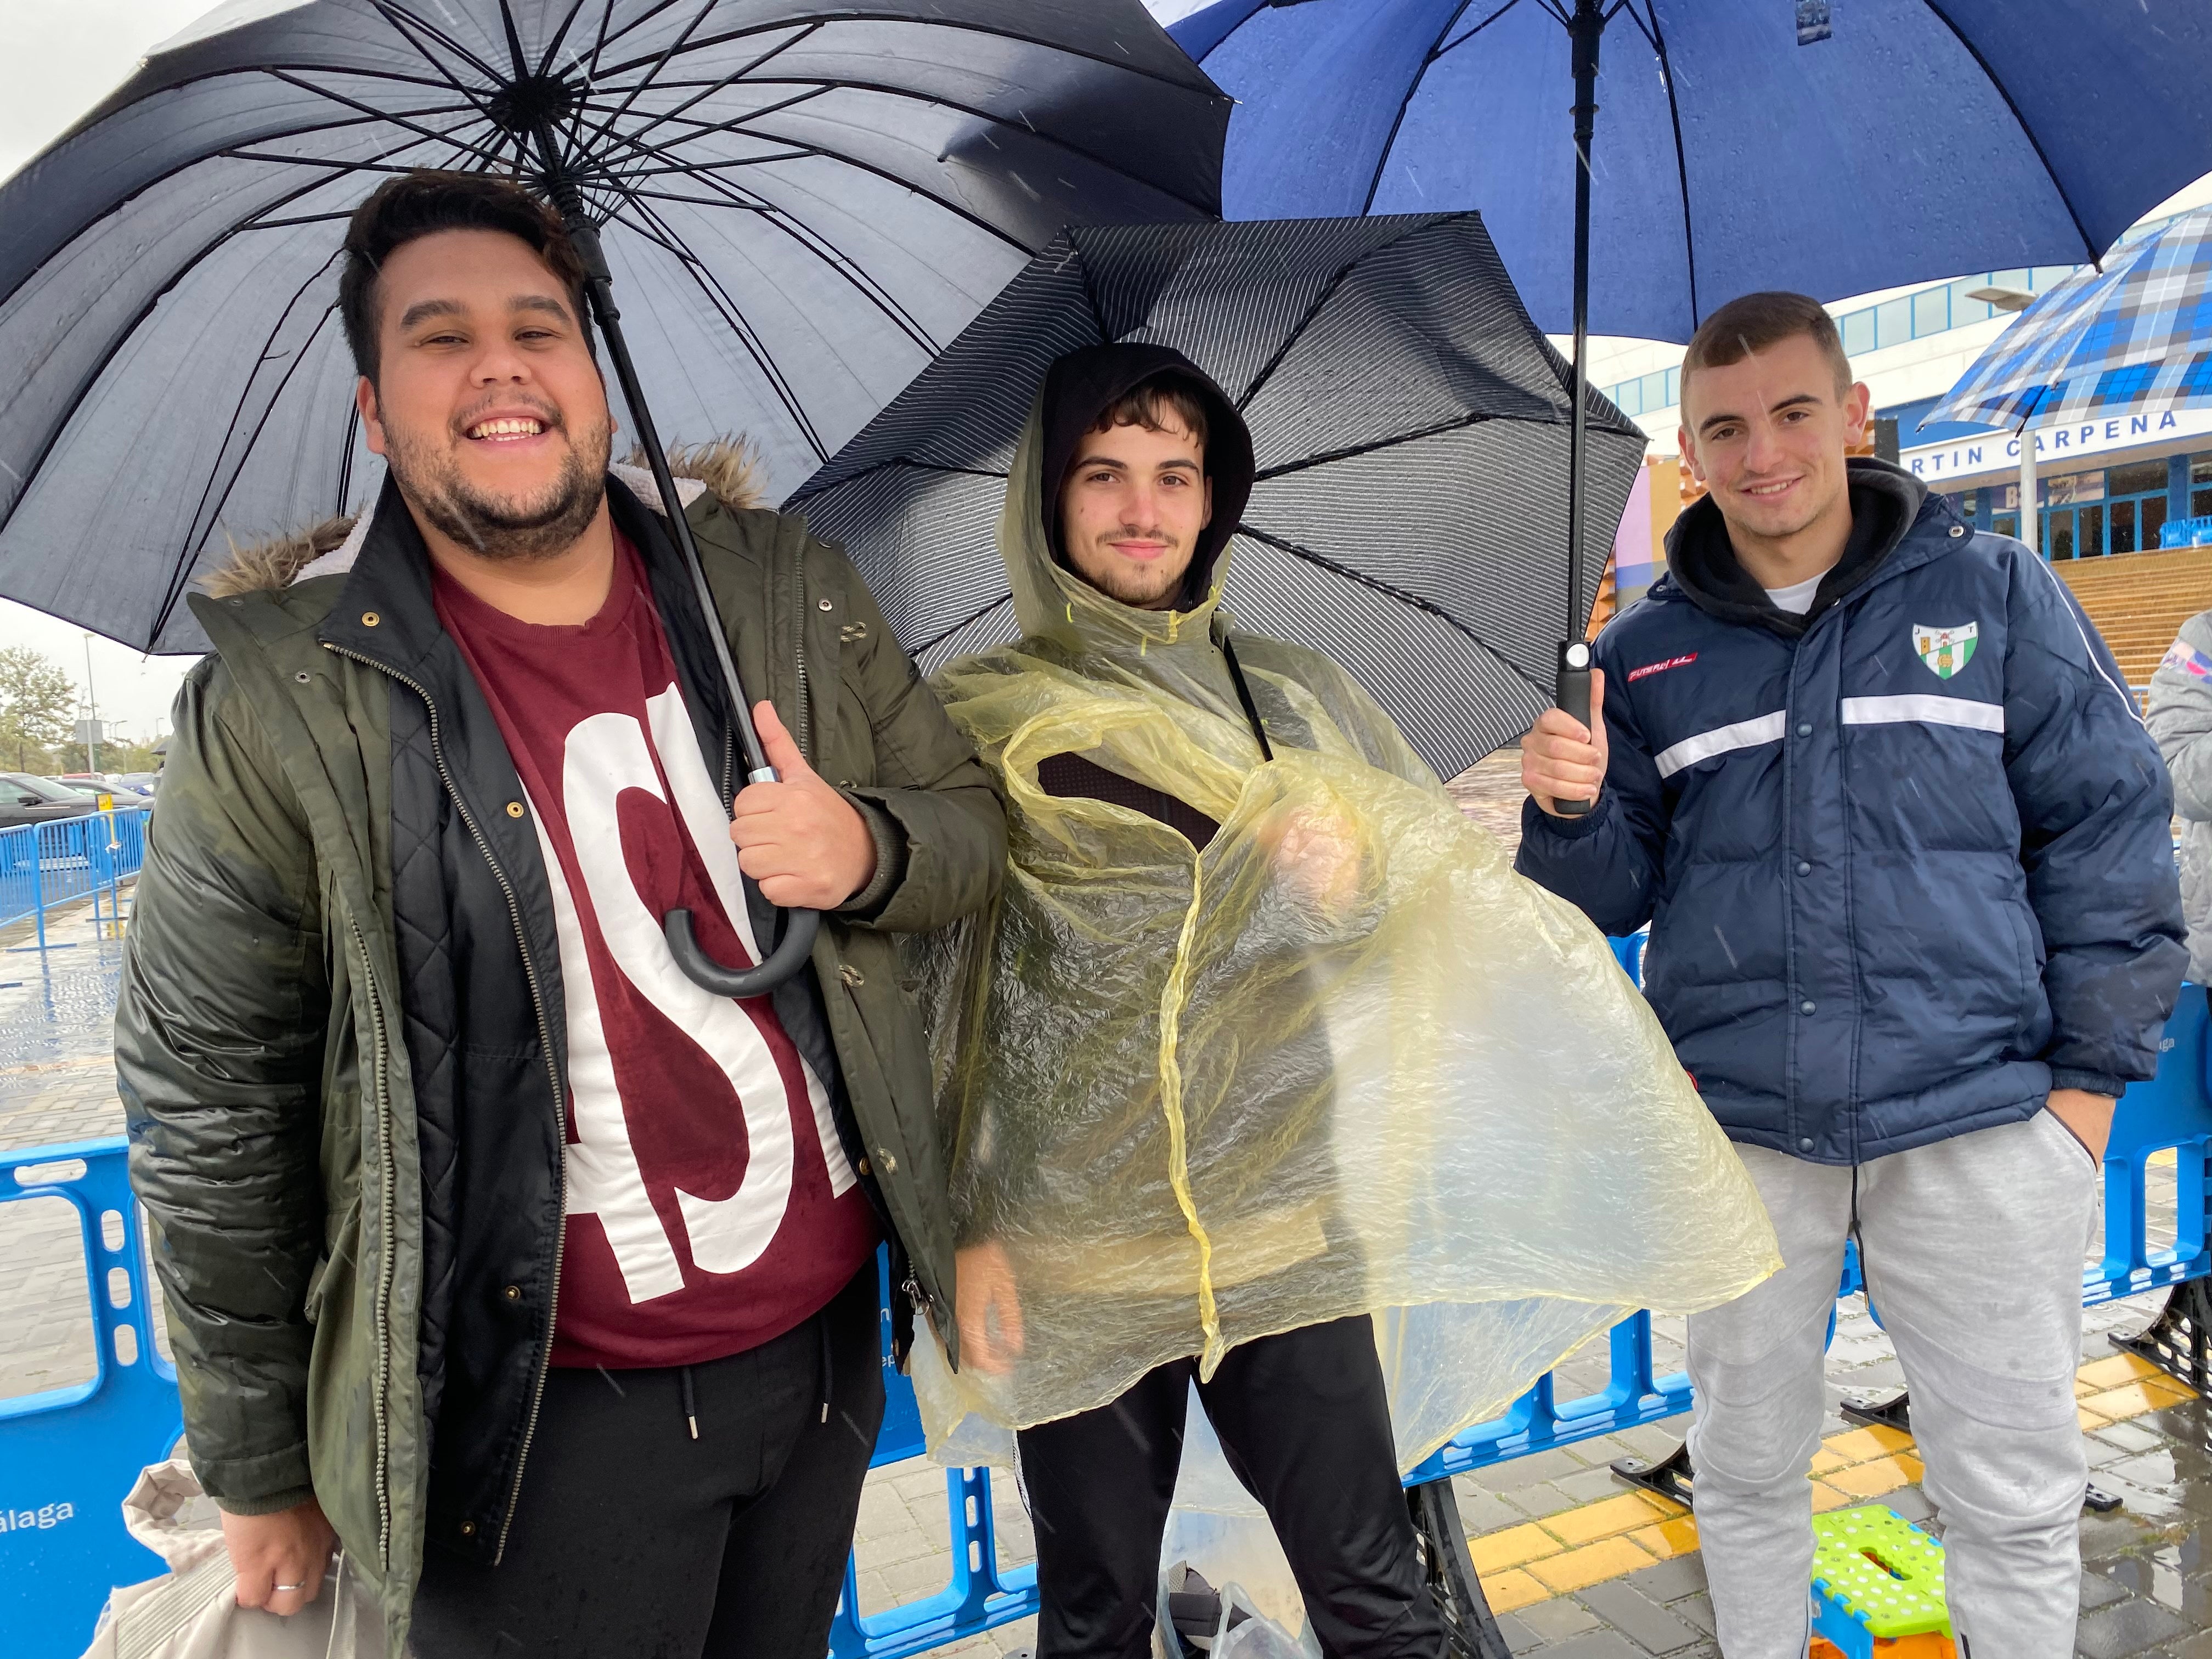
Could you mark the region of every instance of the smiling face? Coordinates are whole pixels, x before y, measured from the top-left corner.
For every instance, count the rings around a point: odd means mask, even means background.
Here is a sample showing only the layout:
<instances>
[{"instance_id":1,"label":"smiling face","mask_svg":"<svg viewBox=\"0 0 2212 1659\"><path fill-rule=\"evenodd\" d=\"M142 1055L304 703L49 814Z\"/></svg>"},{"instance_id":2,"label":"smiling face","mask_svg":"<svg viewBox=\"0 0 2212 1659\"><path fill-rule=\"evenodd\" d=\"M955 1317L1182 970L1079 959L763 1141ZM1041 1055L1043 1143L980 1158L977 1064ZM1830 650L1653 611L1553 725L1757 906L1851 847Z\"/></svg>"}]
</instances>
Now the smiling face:
<instances>
[{"instance_id":1,"label":"smiling face","mask_svg":"<svg viewBox=\"0 0 2212 1659\"><path fill-rule=\"evenodd\" d=\"M568 291L526 242L501 231L457 228L406 241L384 261L375 285L379 348L376 380L361 379L356 393L370 449L385 456L404 498L421 520L483 558L544 560L569 549L601 510L612 428L605 389Z\"/></svg>"},{"instance_id":2,"label":"smiling face","mask_svg":"<svg viewBox=\"0 0 2212 1659\"><path fill-rule=\"evenodd\" d=\"M1838 555L1850 526L1845 447L1864 430L1870 394L1863 383L1839 386L1837 364L1809 334L1792 335L1725 366L1705 366L1686 374L1682 392L1681 453L1716 501L1740 555L1750 564L1760 555L1788 560L1801 543L1834 541Z\"/></svg>"},{"instance_id":3,"label":"smiling face","mask_svg":"<svg viewBox=\"0 0 2212 1659\"><path fill-rule=\"evenodd\" d=\"M1060 501L1061 544L1075 572L1106 596L1138 609L1165 610L1176 606L1200 536L1211 518L1212 488L1204 473L1202 447L1181 421L1164 412L1160 430L1127 423L1085 434L1066 474Z\"/></svg>"}]
</instances>

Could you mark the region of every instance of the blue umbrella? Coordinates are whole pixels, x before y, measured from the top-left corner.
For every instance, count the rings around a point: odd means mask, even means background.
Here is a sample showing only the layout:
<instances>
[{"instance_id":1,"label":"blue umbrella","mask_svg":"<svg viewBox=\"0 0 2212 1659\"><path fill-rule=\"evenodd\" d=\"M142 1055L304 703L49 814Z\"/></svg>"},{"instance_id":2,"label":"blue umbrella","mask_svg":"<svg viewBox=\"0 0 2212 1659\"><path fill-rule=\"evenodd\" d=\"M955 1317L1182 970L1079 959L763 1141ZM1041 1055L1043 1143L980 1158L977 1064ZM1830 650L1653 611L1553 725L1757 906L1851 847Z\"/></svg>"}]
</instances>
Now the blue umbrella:
<instances>
[{"instance_id":1,"label":"blue umbrella","mask_svg":"<svg viewBox=\"0 0 2212 1659\"><path fill-rule=\"evenodd\" d=\"M2212 4L2190 0L1219 0L1170 30L1240 106L1231 123L1224 173L1224 211L1236 218L1478 210L1540 326L1574 330L1578 376L1587 331L1683 340L1717 304L1747 290L1786 287L1826 299L1970 270L2095 260L2142 213L2212 166ZM1579 572L1583 526L1571 490L1570 566ZM1571 148L1564 93L1575 88Z\"/></svg>"},{"instance_id":2,"label":"blue umbrella","mask_svg":"<svg viewBox=\"0 0 2212 1659\"><path fill-rule=\"evenodd\" d=\"M2036 543L2035 446L2031 422L2059 425L2094 414L2147 413L2212 406L2212 207L2182 214L2124 239L2100 267L2084 267L2039 298L1983 353L1927 419L1996 425L2018 423L2021 430L2021 534L2032 548Z\"/></svg>"}]
</instances>

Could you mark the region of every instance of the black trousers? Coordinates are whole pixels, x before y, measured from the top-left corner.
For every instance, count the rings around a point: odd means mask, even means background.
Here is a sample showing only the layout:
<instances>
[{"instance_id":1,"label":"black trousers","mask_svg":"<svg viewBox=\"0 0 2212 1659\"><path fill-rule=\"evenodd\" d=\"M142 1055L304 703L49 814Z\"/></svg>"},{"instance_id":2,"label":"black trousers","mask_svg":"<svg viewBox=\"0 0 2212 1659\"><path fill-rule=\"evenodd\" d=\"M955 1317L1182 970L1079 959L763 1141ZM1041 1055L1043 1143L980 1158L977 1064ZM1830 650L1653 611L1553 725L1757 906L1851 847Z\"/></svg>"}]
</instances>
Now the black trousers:
<instances>
[{"instance_id":1,"label":"black trousers","mask_svg":"<svg viewBox=\"0 0 2212 1659\"><path fill-rule=\"evenodd\" d=\"M1199 1395L1234 1473L1267 1511L1301 1589L1309 1620L1329 1659L1436 1659L1444 1652L1444 1626L1426 1589L1409 1512L1398 1477L1386 1394L1370 1319L1356 1316L1256 1340L1234 1348ZM1184 1359L1152 1371L1110 1405L1020 1432L1020 1462L1035 1525L1042 1603L1036 1659L1142 1659L1151 1652L1162 1542L1182 1452L1188 1396L1196 1363Z\"/></svg>"},{"instance_id":2,"label":"black trousers","mask_svg":"<svg viewBox=\"0 0 2212 1659\"><path fill-rule=\"evenodd\" d=\"M415 1604L412 1644L421 1659L822 1659L884 1403L874 1260L825 1309L799 1328L753 1350L695 1368L618 1371L554 1370L549 1376L507 1550L495 1568L467 1563L433 1547Z\"/></svg>"}]
</instances>

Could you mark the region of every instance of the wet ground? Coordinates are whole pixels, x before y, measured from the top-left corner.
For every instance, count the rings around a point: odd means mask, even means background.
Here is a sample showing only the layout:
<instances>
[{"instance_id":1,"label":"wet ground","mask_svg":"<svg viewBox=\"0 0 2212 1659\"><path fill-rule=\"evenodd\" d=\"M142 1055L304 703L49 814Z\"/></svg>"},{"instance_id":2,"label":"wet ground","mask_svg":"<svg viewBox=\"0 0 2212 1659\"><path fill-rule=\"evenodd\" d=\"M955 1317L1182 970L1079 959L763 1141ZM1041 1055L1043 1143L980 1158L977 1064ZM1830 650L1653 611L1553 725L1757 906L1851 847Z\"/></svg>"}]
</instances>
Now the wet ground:
<instances>
[{"instance_id":1,"label":"wet ground","mask_svg":"<svg viewBox=\"0 0 2212 1659\"><path fill-rule=\"evenodd\" d=\"M1475 1559L1513 1650L1556 1659L1717 1659L1692 1519L1620 1486L1607 1466L1618 1456L1662 1456L1680 1438L1678 1420L1521 1459L1457 1481L1460 1505ZM2156 1312L2162 1293L2089 1311L2080 1392L2093 1480L2122 1502L2116 1513L2083 1516L2082 1617L2077 1653L2085 1659L2212 1659L2212 1407L2115 1352L2111 1338L2140 1330ZM39 953L20 927L0 933L0 1153L121 1132L109 1047L120 943L82 910L49 926L50 950ZM66 1385L91 1376L92 1332L72 1219L32 1201L0 1206L0 1399ZM943 1472L919 1461L874 1472L863 1498L856 1546L863 1613L933 1594L950 1580L949 1522ZM1856 1427L1832 1411L1817 1476L1821 1506L1879 1501L1937 1532L1909 1440ZM1888 1341L1856 1297L1843 1303L1828 1370L1832 1406L1850 1393L1889 1391L1903 1382ZM1518 836L1517 757L1507 750L1453 786L1467 811L1510 841ZM1008 1566L1033 1559L1032 1536L1012 1481L994 1485L999 1560ZM1032 1620L939 1650L951 1656L1013 1653L1035 1641ZM1569 1361L1559 1380L1562 1400L1599 1389L1606 1370L1602 1350ZM2151 1182L2153 1237L2171 1237L2175 1200L2170 1170ZM1657 1321L1654 1335L1660 1371L1680 1367L1680 1323Z\"/></svg>"}]
</instances>

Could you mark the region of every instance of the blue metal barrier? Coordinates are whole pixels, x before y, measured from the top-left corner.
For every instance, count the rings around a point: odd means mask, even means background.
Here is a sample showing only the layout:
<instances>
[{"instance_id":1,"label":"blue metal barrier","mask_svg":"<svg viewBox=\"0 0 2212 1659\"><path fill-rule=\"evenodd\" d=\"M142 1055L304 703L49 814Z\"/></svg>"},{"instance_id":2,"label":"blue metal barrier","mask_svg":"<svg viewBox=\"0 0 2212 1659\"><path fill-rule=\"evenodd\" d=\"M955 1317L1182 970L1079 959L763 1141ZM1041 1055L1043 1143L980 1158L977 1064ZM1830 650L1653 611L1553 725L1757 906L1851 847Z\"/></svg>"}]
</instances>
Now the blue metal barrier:
<instances>
[{"instance_id":1,"label":"blue metal barrier","mask_svg":"<svg viewBox=\"0 0 2212 1659\"><path fill-rule=\"evenodd\" d=\"M143 1467L165 1459L182 1432L174 1372L153 1341L140 1215L125 1173L125 1141L116 1139L58 1146L0 1158L0 1203L57 1199L75 1210L83 1251L83 1286L95 1335L95 1375L79 1385L0 1401L0 1626L10 1659L70 1659L82 1651L111 1587L152 1577L166 1570L161 1559L131 1539L120 1523L119 1505Z\"/></svg>"},{"instance_id":2,"label":"blue metal barrier","mask_svg":"<svg viewBox=\"0 0 2212 1659\"><path fill-rule=\"evenodd\" d=\"M161 1565L123 1533L118 1507L141 1466L165 1457L180 1430L173 1371L153 1349L139 1215L125 1183L120 1139L24 1152L0 1161L0 1201L57 1196L77 1208L100 1346L100 1374L79 1387L0 1403L0 1622L10 1659L68 1659L81 1651L109 1586L153 1576ZM2159 1078L2130 1089L2120 1105L2105 1164L2107 1225L2105 1261L2084 1274L2085 1305L2212 1274L2206 1224L2212 1205L2212 1042L2204 991L2188 986L2166 1030ZM830 1644L833 1659L901 1659L1035 1613L1038 1603L1034 1566L1001 1567L997 1558L988 1469L945 1471L952 1558L951 1582L935 1595L869 1616L860 1614L856 1567L850 1560ZM1561 1402L1547 1374L1500 1419L1465 1430L1407 1477L1413 1486L1680 1413L1692 1405L1686 1374L1655 1375L1650 1315L1638 1312L1611 1330L1607 1386L1593 1395ZM910 1383L891 1366L888 1310L882 1340L887 1411L872 1462L877 1468L920 1456L925 1442ZM2177 1152L2179 1222L2172 1248L2152 1251L2145 1234L2144 1166L2163 1150Z\"/></svg>"},{"instance_id":3,"label":"blue metal barrier","mask_svg":"<svg viewBox=\"0 0 2212 1659\"><path fill-rule=\"evenodd\" d=\"M120 916L120 882L137 874L143 865L150 806L137 806L0 830L0 927L31 916L37 923L37 948L46 949L45 919L50 909L90 897L96 921L104 901L111 918Z\"/></svg>"}]
</instances>

